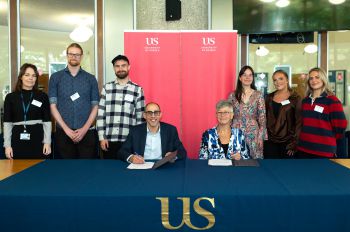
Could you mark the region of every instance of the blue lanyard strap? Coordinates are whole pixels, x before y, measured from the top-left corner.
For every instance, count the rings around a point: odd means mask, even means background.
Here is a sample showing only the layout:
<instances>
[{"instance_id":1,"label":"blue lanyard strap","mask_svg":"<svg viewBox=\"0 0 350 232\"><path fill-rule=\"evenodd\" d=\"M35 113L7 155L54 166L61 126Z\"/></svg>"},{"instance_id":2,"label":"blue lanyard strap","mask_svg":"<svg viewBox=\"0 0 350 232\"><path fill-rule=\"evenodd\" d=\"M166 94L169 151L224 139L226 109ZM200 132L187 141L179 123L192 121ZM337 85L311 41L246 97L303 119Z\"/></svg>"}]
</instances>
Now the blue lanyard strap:
<instances>
[{"instance_id":1,"label":"blue lanyard strap","mask_svg":"<svg viewBox=\"0 0 350 232\"><path fill-rule=\"evenodd\" d=\"M30 98L28 103L29 104L25 105L23 95L21 92L21 96L22 104L24 115L24 128L26 128L27 114L29 110L30 104L33 97L33 92L31 92Z\"/></svg>"}]
</instances>

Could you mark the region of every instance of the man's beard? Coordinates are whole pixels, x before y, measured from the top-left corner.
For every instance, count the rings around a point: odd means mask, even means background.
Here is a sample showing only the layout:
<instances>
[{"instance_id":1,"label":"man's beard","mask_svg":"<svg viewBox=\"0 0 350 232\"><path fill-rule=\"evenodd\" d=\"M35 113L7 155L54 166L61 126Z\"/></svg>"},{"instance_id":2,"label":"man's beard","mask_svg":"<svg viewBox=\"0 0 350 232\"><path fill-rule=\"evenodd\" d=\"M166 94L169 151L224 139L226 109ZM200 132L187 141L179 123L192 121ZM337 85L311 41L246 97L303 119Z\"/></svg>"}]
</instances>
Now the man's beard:
<instances>
[{"instance_id":1,"label":"man's beard","mask_svg":"<svg viewBox=\"0 0 350 232\"><path fill-rule=\"evenodd\" d=\"M120 79L124 79L128 76L129 72L125 71L120 71L122 72L115 73L118 78Z\"/></svg>"},{"instance_id":2,"label":"man's beard","mask_svg":"<svg viewBox=\"0 0 350 232\"><path fill-rule=\"evenodd\" d=\"M70 61L68 62L71 66L75 67L80 65L80 62L76 61Z\"/></svg>"}]
</instances>

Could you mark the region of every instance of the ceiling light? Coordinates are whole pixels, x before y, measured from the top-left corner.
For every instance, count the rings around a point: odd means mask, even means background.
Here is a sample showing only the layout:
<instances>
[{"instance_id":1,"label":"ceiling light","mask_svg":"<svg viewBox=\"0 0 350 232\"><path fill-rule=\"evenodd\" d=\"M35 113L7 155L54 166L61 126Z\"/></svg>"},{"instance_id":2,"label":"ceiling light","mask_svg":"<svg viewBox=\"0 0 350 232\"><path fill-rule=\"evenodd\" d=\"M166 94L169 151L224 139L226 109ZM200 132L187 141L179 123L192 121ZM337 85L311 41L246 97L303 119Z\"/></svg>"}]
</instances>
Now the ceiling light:
<instances>
[{"instance_id":1,"label":"ceiling light","mask_svg":"<svg viewBox=\"0 0 350 232\"><path fill-rule=\"evenodd\" d=\"M276 1L274 0L259 0L262 2L268 3Z\"/></svg>"},{"instance_id":2,"label":"ceiling light","mask_svg":"<svg viewBox=\"0 0 350 232\"><path fill-rule=\"evenodd\" d=\"M336 5L341 4L345 2L345 0L328 0L331 4L335 4Z\"/></svg>"},{"instance_id":3,"label":"ceiling light","mask_svg":"<svg viewBox=\"0 0 350 232\"><path fill-rule=\"evenodd\" d=\"M304 49L305 52L308 53L313 54L311 53L316 53L318 51L318 47L314 44L308 44Z\"/></svg>"},{"instance_id":4,"label":"ceiling light","mask_svg":"<svg viewBox=\"0 0 350 232\"><path fill-rule=\"evenodd\" d=\"M290 2L289 0L279 0L275 3L277 7L281 7L282 8L287 6L291 3Z\"/></svg>"},{"instance_id":5,"label":"ceiling light","mask_svg":"<svg viewBox=\"0 0 350 232\"><path fill-rule=\"evenodd\" d=\"M256 51L256 55L259 56L266 56L269 52L269 51L266 47L262 46L259 46Z\"/></svg>"},{"instance_id":6,"label":"ceiling light","mask_svg":"<svg viewBox=\"0 0 350 232\"><path fill-rule=\"evenodd\" d=\"M59 55L60 57L64 57L67 56L66 51L66 49L64 49Z\"/></svg>"},{"instance_id":7,"label":"ceiling light","mask_svg":"<svg viewBox=\"0 0 350 232\"><path fill-rule=\"evenodd\" d=\"M7 1L1 1L0 4L0 10L7 10L8 6L7 8Z\"/></svg>"},{"instance_id":8,"label":"ceiling light","mask_svg":"<svg viewBox=\"0 0 350 232\"><path fill-rule=\"evenodd\" d=\"M85 42L93 35L93 31L88 27L84 25L79 25L81 26L76 27L69 35L72 40L76 42Z\"/></svg>"}]
</instances>

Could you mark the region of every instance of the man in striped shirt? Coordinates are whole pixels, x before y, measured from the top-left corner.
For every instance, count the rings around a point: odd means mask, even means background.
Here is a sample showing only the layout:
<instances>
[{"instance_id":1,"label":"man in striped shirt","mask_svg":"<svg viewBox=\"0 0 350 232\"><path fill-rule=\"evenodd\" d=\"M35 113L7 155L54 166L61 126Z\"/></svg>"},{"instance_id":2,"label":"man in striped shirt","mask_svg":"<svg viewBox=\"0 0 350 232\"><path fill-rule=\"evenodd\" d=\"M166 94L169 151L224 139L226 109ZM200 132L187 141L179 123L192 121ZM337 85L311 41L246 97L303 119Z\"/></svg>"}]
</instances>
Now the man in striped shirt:
<instances>
[{"instance_id":1,"label":"man in striped shirt","mask_svg":"<svg viewBox=\"0 0 350 232\"><path fill-rule=\"evenodd\" d=\"M105 84L102 90L98 109L97 124L97 129L101 148L103 152L103 158L108 159L116 159L119 150L129 133L129 127L135 125L142 123L142 114L144 110L144 96L143 89L138 85L132 82L129 77L130 64L128 58L123 55L117 55L112 61L112 62L116 76L116 80Z\"/></svg>"}]
</instances>

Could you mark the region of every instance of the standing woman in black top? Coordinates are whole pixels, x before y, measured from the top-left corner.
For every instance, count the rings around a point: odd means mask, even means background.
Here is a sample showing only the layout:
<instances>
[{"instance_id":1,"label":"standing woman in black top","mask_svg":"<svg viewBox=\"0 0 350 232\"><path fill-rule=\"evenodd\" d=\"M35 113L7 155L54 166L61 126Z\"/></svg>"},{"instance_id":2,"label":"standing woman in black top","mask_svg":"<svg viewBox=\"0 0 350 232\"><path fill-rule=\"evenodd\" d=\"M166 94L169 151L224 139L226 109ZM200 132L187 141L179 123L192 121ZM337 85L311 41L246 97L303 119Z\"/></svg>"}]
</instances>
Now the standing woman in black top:
<instances>
[{"instance_id":1,"label":"standing woman in black top","mask_svg":"<svg viewBox=\"0 0 350 232\"><path fill-rule=\"evenodd\" d=\"M297 144L301 127L301 97L289 87L288 74L282 70L278 70L273 73L272 79L276 90L268 95L265 102L266 110L268 139L264 144L264 158L293 158L297 150Z\"/></svg>"},{"instance_id":2,"label":"standing woman in black top","mask_svg":"<svg viewBox=\"0 0 350 232\"><path fill-rule=\"evenodd\" d=\"M51 122L49 102L46 94L38 90L38 79L39 75L36 65L26 63L21 66L16 86L14 91L6 96L4 106L4 144L6 157L9 159L21 159L44 158L51 153Z\"/></svg>"}]
</instances>

